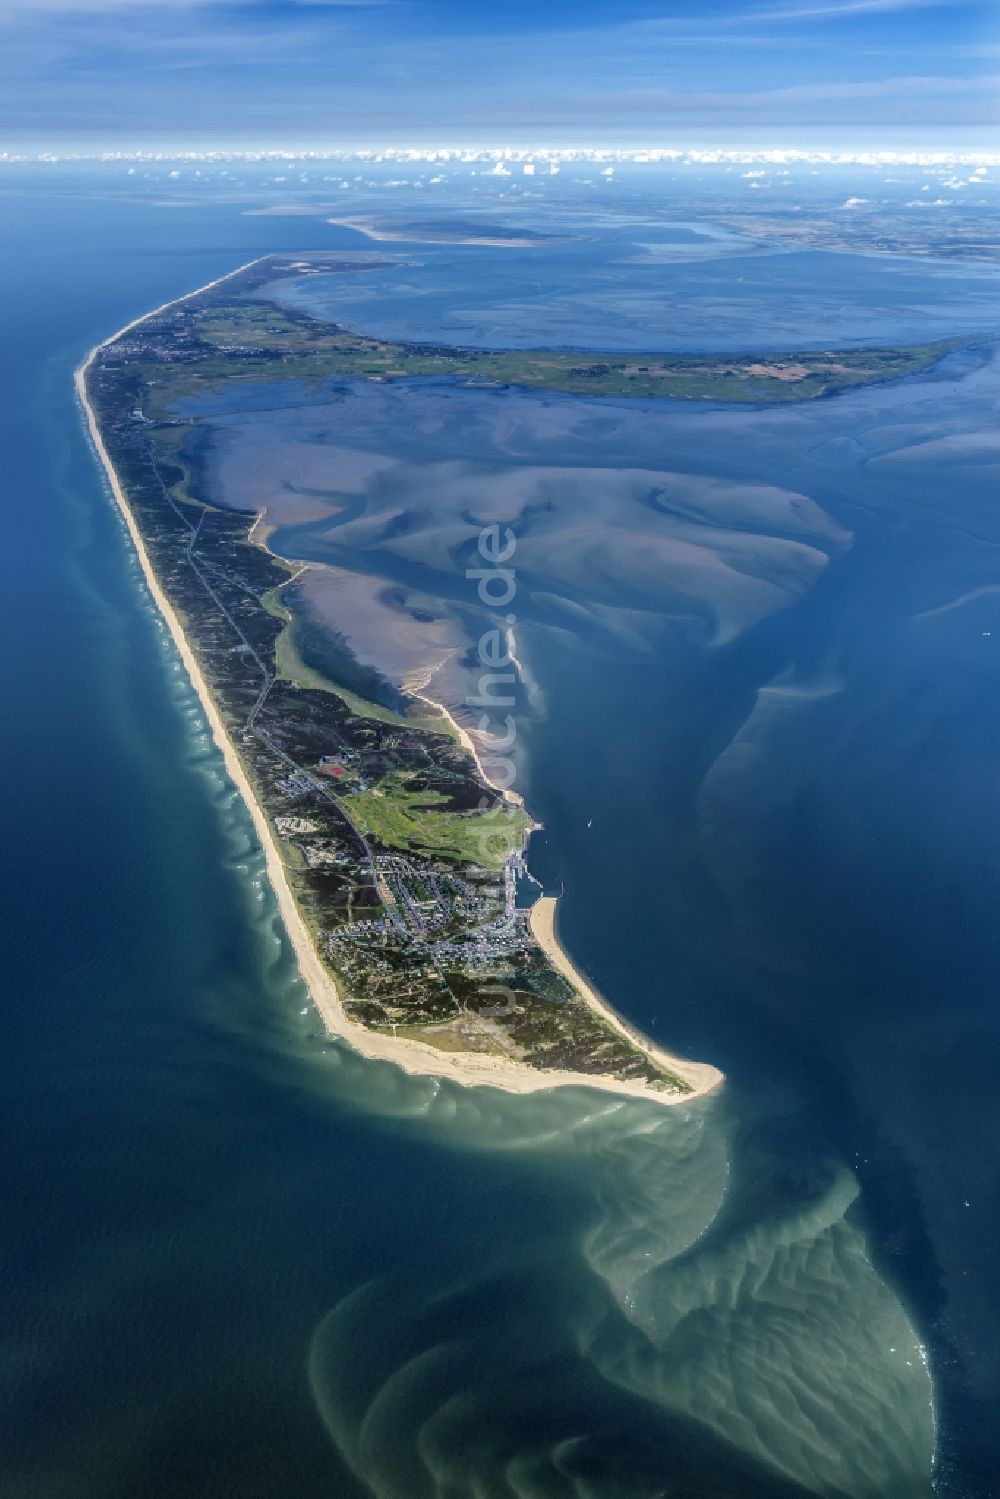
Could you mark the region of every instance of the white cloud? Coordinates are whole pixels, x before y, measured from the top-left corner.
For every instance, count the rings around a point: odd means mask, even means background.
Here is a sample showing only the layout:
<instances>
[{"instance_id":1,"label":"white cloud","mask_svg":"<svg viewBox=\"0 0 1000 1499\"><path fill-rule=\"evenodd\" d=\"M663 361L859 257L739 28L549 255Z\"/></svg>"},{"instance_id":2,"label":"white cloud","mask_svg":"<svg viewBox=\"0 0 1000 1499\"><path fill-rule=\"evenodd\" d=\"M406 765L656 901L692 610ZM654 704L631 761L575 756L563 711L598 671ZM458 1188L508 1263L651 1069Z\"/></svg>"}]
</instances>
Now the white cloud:
<instances>
[{"instance_id":1,"label":"white cloud","mask_svg":"<svg viewBox=\"0 0 1000 1499\"><path fill-rule=\"evenodd\" d=\"M554 146L545 148L473 147L426 148L403 146L374 151L349 148L225 150L212 149L170 150L126 149L55 154L0 152L0 162L29 161L86 161L158 163L171 166L202 163L220 167L240 163L269 163L303 171L306 166L347 168L370 162L409 164L453 161L472 169L478 163L485 169L480 175L511 176L511 167L532 164L556 176L561 166L590 163L607 171L622 163L685 167L717 167L726 173L743 166L749 169L740 175L750 180L787 175L788 167L819 177L823 169L910 167L937 175L942 186L954 181L964 186L970 180L981 183L991 169L1000 169L1000 151L983 151L807 150L793 147L762 149L599 148ZM335 175L322 179L339 183L342 177ZM920 190L929 193L932 184L925 181ZM960 171L973 174L971 178L955 176ZM362 182L363 174L355 174L352 180Z\"/></svg>"},{"instance_id":2,"label":"white cloud","mask_svg":"<svg viewBox=\"0 0 1000 1499\"><path fill-rule=\"evenodd\" d=\"M864 205L870 200L863 198L854 196L846 199L842 205L842 209L853 209Z\"/></svg>"},{"instance_id":3,"label":"white cloud","mask_svg":"<svg viewBox=\"0 0 1000 1499\"><path fill-rule=\"evenodd\" d=\"M633 110L706 108L747 107L788 104L807 104L838 101L896 99L911 101L915 98L941 98L980 92L995 93L1000 87L1000 74L983 74L973 77L946 75L904 75L863 80L853 79L837 79L742 92L651 89L620 96L604 96L606 106L619 99Z\"/></svg>"},{"instance_id":4,"label":"white cloud","mask_svg":"<svg viewBox=\"0 0 1000 1499\"><path fill-rule=\"evenodd\" d=\"M754 12L745 13L739 18L742 22L755 21L780 22L819 19L849 19L860 15L897 12L925 8L938 8L942 0L816 0L816 3L795 3L777 6ZM974 3L974 0L951 0L952 4Z\"/></svg>"}]
</instances>

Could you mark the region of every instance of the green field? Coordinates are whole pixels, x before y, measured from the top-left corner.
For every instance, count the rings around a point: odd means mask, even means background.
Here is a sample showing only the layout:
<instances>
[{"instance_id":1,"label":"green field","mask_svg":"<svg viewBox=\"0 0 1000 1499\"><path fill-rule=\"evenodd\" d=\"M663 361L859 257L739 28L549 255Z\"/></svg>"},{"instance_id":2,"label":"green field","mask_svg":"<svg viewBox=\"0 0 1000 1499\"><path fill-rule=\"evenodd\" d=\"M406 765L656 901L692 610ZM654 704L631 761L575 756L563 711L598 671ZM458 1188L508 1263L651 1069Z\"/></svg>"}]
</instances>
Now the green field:
<instances>
[{"instance_id":1,"label":"green field","mask_svg":"<svg viewBox=\"0 0 1000 1499\"><path fill-rule=\"evenodd\" d=\"M171 398L232 378L260 381L293 378L311 382L337 375L380 380L446 376L577 394L775 404L808 400L848 388L908 376L930 367L961 340L895 348L730 356L694 356L635 353L475 350L386 342L305 316L291 316L266 301L219 299L189 311L190 327L200 343L200 355L184 364L182 377L171 382Z\"/></svg>"},{"instance_id":2,"label":"green field","mask_svg":"<svg viewBox=\"0 0 1000 1499\"><path fill-rule=\"evenodd\" d=\"M506 857L521 847L524 833L532 823L522 808L506 806L497 811L461 813L440 810L446 799L441 793L409 790L409 774L388 775L377 787L342 798L353 819L369 834L386 846L434 857L446 858L494 869L501 868Z\"/></svg>"}]
</instances>

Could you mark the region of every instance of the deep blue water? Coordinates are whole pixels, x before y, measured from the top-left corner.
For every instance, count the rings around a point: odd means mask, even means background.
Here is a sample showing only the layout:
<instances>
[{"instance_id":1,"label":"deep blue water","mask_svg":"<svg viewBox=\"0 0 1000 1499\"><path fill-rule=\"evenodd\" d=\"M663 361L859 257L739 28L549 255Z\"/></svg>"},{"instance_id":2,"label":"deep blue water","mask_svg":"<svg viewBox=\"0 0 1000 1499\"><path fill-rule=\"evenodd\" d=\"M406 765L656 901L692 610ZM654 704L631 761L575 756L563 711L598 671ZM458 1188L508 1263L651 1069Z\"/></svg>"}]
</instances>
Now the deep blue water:
<instances>
[{"instance_id":1,"label":"deep blue water","mask_svg":"<svg viewBox=\"0 0 1000 1499\"><path fill-rule=\"evenodd\" d=\"M9 1293L0 1317L4 1492L25 1499L376 1494L381 1499L494 1495L780 1499L812 1494L918 1499L929 1491L929 1393L919 1345L928 1348L938 1410L939 1493L973 1497L994 1493L997 1294L988 1245L996 1239L996 799L992 781L998 595L986 593L920 627L909 620L993 579L996 537L986 474L935 486L907 475L821 498L857 541L802 601L725 648L630 662L601 648L571 653L540 631L530 649L548 711L531 731L529 800L547 825L538 868L566 885L562 931L571 950L621 1008L665 1040L724 1066L731 1080L721 1098L684 1110L612 1103L582 1089L527 1101L407 1079L319 1038L263 878L262 858L105 497L73 400L71 370L88 346L129 318L264 249L355 244L349 233L231 210L44 198L7 200L1 265L10 316L0 416L6 467L3 567L5 912L3 1247ZM792 687L792 711L762 723L707 807L694 794L774 682ZM765 424L749 463L794 479L780 445ZM995 407L989 371L977 365L969 397L981 426Z\"/></svg>"}]
</instances>

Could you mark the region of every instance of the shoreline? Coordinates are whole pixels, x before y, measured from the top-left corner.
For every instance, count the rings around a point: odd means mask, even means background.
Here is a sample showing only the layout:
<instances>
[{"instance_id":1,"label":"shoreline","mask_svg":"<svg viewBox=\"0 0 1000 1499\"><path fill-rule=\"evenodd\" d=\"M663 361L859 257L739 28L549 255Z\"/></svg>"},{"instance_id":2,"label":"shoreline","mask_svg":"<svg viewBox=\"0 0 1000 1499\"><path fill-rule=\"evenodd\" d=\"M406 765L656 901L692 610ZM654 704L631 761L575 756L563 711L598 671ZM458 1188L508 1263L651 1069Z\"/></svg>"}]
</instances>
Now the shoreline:
<instances>
[{"instance_id":1,"label":"shoreline","mask_svg":"<svg viewBox=\"0 0 1000 1499\"><path fill-rule=\"evenodd\" d=\"M530 926L540 946L557 969L578 986L585 1002L653 1059L692 1086L690 1094L666 1094L643 1083L568 1071L542 1071L521 1063L471 1052L458 1054L436 1050L433 1046L376 1032L351 1020L343 1009L337 985L321 959L292 894L272 831L174 610L156 576L124 490L103 440L87 391L87 375L99 352L125 333L174 306L190 300L269 257L261 256L132 320L91 348L74 373L74 382L94 448L130 536L149 591L167 627L204 712L227 771L248 810L264 852L266 872L304 984L329 1035L341 1039L366 1058L392 1062L411 1075L448 1079L466 1086L495 1087L513 1093L526 1094L566 1086L583 1087L672 1106L691 1102L716 1088L724 1079L714 1067L674 1058L644 1037L634 1036L620 1018L578 974L554 935L555 898L545 896L531 909Z\"/></svg>"},{"instance_id":2,"label":"shoreline","mask_svg":"<svg viewBox=\"0 0 1000 1499\"><path fill-rule=\"evenodd\" d=\"M724 1080L724 1075L712 1065L688 1060L665 1050L636 1029L632 1028L579 971L559 941L555 928L559 897L542 895L530 909L529 924L533 936L554 967L580 992L588 1006L598 1013L616 1030L642 1049L654 1060L675 1074L693 1089L684 1099L697 1097L716 1089Z\"/></svg>"},{"instance_id":3,"label":"shoreline","mask_svg":"<svg viewBox=\"0 0 1000 1499\"><path fill-rule=\"evenodd\" d=\"M478 235L449 237L445 238L423 234L407 234L379 224L376 220L365 218L329 218L324 221L334 227L344 227L363 234L372 241L447 246L451 245L508 248L533 248L547 242L536 238L522 237L482 236Z\"/></svg>"},{"instance_id":4,"label":"shoreline","mask_svg":"<svg viewBox=\"0 0 1000 1499\"><path fill-rule=\"evenodd\" d=\"M511 788L500 786L487 775L481 760L479 749L470 731L460 723L442 700L430 696L424 690L444 662L443 657L418 686L411 682L401 682L402 689L406 694L435 708L450 725L458 741L470 755L484 783L496 791L505 802L523 808L523 797ZM542 826L536 823L533 830Z\"/></svg>"}]
</instances>

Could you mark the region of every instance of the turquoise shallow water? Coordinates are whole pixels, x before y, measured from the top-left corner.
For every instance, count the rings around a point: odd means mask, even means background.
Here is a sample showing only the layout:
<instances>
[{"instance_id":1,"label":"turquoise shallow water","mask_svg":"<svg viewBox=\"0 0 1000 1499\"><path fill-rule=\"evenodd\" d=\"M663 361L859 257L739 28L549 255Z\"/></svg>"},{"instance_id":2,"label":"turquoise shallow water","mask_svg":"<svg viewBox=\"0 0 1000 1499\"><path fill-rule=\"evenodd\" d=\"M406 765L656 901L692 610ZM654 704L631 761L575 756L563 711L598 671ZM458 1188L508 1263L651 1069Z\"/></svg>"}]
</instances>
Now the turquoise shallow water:
<instances>
[{"instance_id":1,"label":"turquoise shallow water","mask_svg":"<svg viewBox=\"0 0 1000 1499\"><path fill-rule=\"evenodd\" d=\"M3 607L6 640L5 825L7 829L3 1249L12 1291L2 1315L3 1491L19 1496L339 1495L644 1499L658 1496L927 1495L935 1431L923 1344L936 1347L940 1261L913 1172L959 1159L932 1155L920 1131L889 1130L853 1064L898 1024L902 967L868 996L862 1022L840 983L805 980L782 988L764 966L746 982L747 946L677 867L645 897L616 877L616 860L653 868L663 837L684 854L683 742L702 750L753 693L788 643L773 633L720 660L697 699L685 660L652 691L641 670L596 649L570 671L540 636L531 661L550 708L531 736L531 797L549 827L537 860L567 879L565 937L623 1009L727 1067L733 1080L721 1098L683 1110L613 1102L581 1089L525 1100L406 1078L323 1040L311 1015L263 877L262 857L102 490L72 399L71 369L87 346L134 315L267 247L337 243L337 232L228 211L42 198L18 201L6 220L5 278L14 322L3 414L7 469ZM582 810L599 796L587 767L617 754L626 720L643 751L632 767L644 838L620 846L605 828L601 855L585 845ZM962 1419L990 1389L960 1365L944 1383L946 1491L972 1494L988 1451ZM797 639L825 662L836 598L803 615ZM763 900L786 853L748 841ZM941 1027L937 985L927 984L921 1023ZM725 932L725 963L704 958L713 933ZM833 1035L839 1048L817 1060L815 1037ZM615 937L602 925L610 874ZM888 860L897 822L876 845ZM672 904L685 882L691 910ZM899 1264L889 1251L906 1225Z\"/></svg>"}]
</instances>

